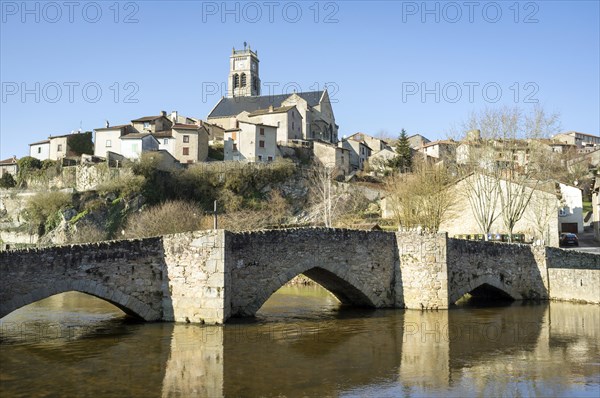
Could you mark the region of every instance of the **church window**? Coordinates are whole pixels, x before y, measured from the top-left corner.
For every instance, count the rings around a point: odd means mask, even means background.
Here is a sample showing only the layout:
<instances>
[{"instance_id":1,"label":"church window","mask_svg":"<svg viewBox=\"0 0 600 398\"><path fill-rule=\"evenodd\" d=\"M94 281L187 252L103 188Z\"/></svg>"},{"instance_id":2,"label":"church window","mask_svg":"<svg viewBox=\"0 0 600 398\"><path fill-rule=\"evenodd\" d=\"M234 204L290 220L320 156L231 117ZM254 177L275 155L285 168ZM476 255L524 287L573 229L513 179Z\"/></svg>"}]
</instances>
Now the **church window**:
<instances>
[{"instance_id":1,"label":"church window","mask_svg":"<svg viewBox=\"0 0 600 398\"><path fill-rule=\"evenodd\" d=\"M243 73L241 75L241 87L246 87L246 75L247 74Z\"/></svg>"},{"instance_id":2,"label":"church window","mask_svg":"<svg viewBox=\"0 0 600 398\"><path fill-rule=\"evenodd\" d=\"M239 75L237 74L236 73L233 77L233 87L235 88L239 87Z\"/></svg>"}]
</instances>

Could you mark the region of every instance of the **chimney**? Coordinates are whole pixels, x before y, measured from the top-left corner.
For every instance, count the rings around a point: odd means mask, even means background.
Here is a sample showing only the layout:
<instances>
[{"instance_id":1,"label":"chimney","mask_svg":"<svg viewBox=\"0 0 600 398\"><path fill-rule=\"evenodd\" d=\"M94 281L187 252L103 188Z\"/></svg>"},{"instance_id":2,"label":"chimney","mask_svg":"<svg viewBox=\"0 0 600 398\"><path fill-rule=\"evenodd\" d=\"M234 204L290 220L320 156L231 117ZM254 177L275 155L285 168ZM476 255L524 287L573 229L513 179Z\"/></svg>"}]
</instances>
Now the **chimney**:
<instances>
[{"instance_id":1,"label":"chimney","mask_svg":"<svg viewBox=\"0 0 600 398\"><path fill-rule=\"evenodd\" d=\"M165 116L166 118L166 111L161 111L160 110L161 116Z\"/></svg>"},{"instance_id":2,"label":"chimney","mask_svg":"<svg viewBox=\"0 0 600 398\"><path fill-rule=\"evenodd\" d=\"M105 127L108 128L109 128L110 125L108 120L106 120L105 123Z\"/></svg>"},{"instance_id":3,"label":"chimney","mask_svg":"<svg viewBox=\"0 0 600 398\"><path fill-rule=\"evenodd\" d=\"M171 119L173 123L177 123L178 114L177 111L172 111L171 114Z\"/></svg>"}]
</instances>

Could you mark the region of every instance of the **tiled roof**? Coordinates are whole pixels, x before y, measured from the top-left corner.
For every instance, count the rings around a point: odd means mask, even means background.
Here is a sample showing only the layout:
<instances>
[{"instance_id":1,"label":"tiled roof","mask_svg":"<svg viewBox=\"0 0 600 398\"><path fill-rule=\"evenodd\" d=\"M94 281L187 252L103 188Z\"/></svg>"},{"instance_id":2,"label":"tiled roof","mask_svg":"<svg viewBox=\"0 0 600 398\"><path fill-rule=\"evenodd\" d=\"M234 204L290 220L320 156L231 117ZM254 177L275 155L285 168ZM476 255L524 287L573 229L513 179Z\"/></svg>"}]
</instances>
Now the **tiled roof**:
<instances>
[{"instance_id":1,"label":"tiled roof","mask_svg":"<svg viewBox=\"0 0 600 398\"><path fill-rule=\"evenodd\" d=\"M44 141L40 141L29 144L30 146L35 145L46 144L50 142L49 140L42 140Z\"/></svg>"},{"instance_id":2,"label":"tiled roof","mask_svg":"<svg viewBox=\"0 0 600 398\"><path fill-rule=\"evenodd\" d=\"M102 130L107 130L120 129L129 127L128 123L123 125L118 125L101 128L94 129L97 131Z\"/></svg>"},{"instance_id":3,"label":"tiled roof","mask_svg":"<svg viewBox=\"0 0 600 398\"><path fill-rule=\"evenodd\" d=\"M152 134L157 138L168 138L172 137L172 130L166 130L162 131L154 133Z\"/></svg>"},{"instance_id":4,"label":"tiled roof","mask_svg":"<svg viewBox=\"0 0 600 398\"><path fill-rule=\"evenodd\" d=\"M293 106L289 106L274 108L271 110L270 108L262 109L249 113L248 116L251 117L263 115L268 114L283 113L287 112L293 108L295 108L295 105L291 105Z\"/></svg>"},{"instance_id":5,"label":"tiled roof","mask_svg":"<svg viewBox=\"0 0 600 398\"><path fill-rule=\"evenodd\" d=\"M15 165L17 164L17 160L13 157L0 161L0 165Z\"/></svg>"},{"instance_id":6,"label":"tiled roof","mask_svg":"<svg viewBox=\"0 0 600 398\"><path fill-rule=\"evenodd\" d=\"M208 118L213 118L231 116L235 116L244 111L253 112L264 109L268 109L270 106L277 107L281 107L281 104L293 94L284 94L280 95L251 96L245 97L222 98L208 116ZM295 93L308 102L308 106L313 107L318 105L324 91L314 91L308 92Z\"/></svg>"},{"instance_id":7,"label":"tiled roof","mask_svg":"<svg viewBox=\"0 0 600 398\"><path fill-rule=\"evenodd\" d=\"M122 139L138 139L143 138L149 135L152 135L149 133L132 133L119 137Z\"/></svg>"},{"instance_id":8,"label":"tiled roof","mask_svg":"<svg viewBox=\"0 0 600 398\"><path fill-rule=\"evenodd\" d=\"M174 129L190 129L195 130L199 129L200 126L192 124L175 124L171 127Z\"/></svg>"},{"instance_id":9,"label":"tiled roof","mask_svg":"<svg viewBox=\"0 0 600 398\"><path fill-rule=\"evenodd\" d=\"M164 116L161 115L157 116L148 116L133 120L131 121L134 122L138 122L153 121L159 119L163 117Z\"/></svg>"}]
</instances>

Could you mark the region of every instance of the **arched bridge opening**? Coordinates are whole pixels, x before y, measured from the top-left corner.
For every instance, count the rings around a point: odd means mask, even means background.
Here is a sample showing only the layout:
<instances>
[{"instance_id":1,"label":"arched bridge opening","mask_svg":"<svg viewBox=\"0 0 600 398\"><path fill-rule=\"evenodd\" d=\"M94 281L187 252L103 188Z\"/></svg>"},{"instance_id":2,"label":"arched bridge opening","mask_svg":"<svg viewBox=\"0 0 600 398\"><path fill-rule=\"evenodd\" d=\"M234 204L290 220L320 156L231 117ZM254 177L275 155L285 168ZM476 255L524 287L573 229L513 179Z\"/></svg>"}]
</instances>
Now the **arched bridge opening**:
<instances>
[{"instance_id":1,"label":"arched bridge opening","mask_svg":"<svg viewBox=\"0 0 600 398\"><path fill-rule=\"evenodd\" d=\"M255 298L246 306L237 310L233 316L254 316L259 309L280 289L296 276L302 274L309 278L329 292L340 302L342 306L348 306L368 308L376 308L373 298L357 286L360 285L351 277L344 278L332 272L320 267L314 267L301 272L289 272L284 277L274 278L265 286L259 286L255 294Z\"/></svg>"},{"instance_id":2,"label":"arched bridge opening","mask_svg":"<svg viewBox=\"0 0 600 398\"><path fill-rule=\"evenodd\" d=\"M13 312L29 305L59 294L69 292L79 292L97 298L113 305L127 315L141 320L152 321L160 319L151 307L132 296L128 295L117 289L111 289L103 288L92 282L88 281L78 281L76 282L68 282L57 285L49 285L41 289L34 290L23 295L20 295L9 301L1 303L0 312L0 318L3 318Z\"/></svg>"},{"instance_id":3,"label":"arched bridge opening","mask_svg":"<svg viewBox=\"0 0 600 398\"><path fill-rule=\"evenodd\" d=\"M517 294L507 292L503 287L496 283L484 282L479 284L471 285L475 287L467 291L456 299L452 298L452 304L456 304L461 305L465 304L472 305L483 305L487 306L494 305L508 305L520 298Z\"/></svg>"}]
</instances>

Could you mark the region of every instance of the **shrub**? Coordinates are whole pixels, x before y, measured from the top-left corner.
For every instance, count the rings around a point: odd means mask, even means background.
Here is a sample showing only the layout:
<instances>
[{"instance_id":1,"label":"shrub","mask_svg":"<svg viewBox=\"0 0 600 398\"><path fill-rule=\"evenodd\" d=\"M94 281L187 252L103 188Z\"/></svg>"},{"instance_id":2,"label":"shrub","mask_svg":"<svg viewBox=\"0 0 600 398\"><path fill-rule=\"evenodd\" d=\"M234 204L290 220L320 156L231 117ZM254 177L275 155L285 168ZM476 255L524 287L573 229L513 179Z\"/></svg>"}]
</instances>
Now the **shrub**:
<instances>
[{"instance_id":1,"label":"shrub","mask_svg":"<svg viewBox=\"0 0 600 398\"><path fill-rule=\"evenodd\" d=\"M59 211L67 207L71 202L71 195L67 193L56 191L49 192L41 192L30 198L25 209L25 219L32 225L43 226L45 227L39 229L40 234L44 234L45 232L54 228L60 220L60 216Z\"/></svg>"},{"instance_id":2,"label":"shrub","mask_svg":"<svg viewBox=\"0 0 600 398\"><path fill-rule=\"evenodd\" d=\"M103 230L93 225L85 225L80 227L78 225L77 229L73 235L72 240L71 238L72 243L90 243L102 241L107 239L107 233Z\"/></svg>"},{"instance_id":3,"label":"shrub","mask_svg":"<svg viewBox=\"0 0 600 398\"><path fill-rule=\"evenodd\" d=\"M8 173L4 173L0 179L0 188L12 188L16 186L16 181L12 175L13 174Z\"/></svg>"},{"instance_id":4,"label":"shrub","mask_svg":"<svg viewBox=\"0 0 600 398\"><path fill-rule=\"evenodd\" d=\"M136 194L141 193L146 179L143 176L126 174L127 175L122 175L117 178L106 181L101 184L97 187L97 191L102 195L106 195L110 193L113 193L119 196L127 197Z\"/></svg>"},{"instance_id":5,"label":"shrub","mask_svg":"<svg viewBox=\"0 0 600 398\"><path fill-rule=\"evenodd\" d=\"M171 201L147 208L139 213L130 215L125 227L125 236L128 238L136 238L147 237L191 231L200 229L203 217L203 211L198 207L191 203L183 201Z\"/></svg>"}]
</instances>

